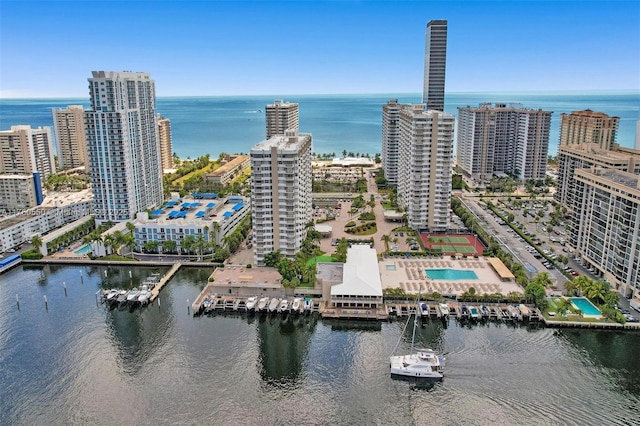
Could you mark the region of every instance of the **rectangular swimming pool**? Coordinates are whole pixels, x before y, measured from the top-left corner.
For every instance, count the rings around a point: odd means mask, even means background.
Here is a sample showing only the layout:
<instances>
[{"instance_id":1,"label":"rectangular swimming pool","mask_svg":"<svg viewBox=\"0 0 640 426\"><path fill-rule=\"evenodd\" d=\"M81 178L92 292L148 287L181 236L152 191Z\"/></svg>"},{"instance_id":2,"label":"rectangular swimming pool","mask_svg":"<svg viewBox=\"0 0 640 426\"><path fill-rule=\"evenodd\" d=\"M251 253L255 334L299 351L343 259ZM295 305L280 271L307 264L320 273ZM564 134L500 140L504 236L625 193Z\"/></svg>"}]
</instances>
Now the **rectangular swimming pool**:
<instances>
[{"instance_id":1,"label":"rectangular swimming pool","mask_svg":"<svg viewBox=\"0 0 640 426\"><path fill-rule=\"evenodd\" d=\"M76 254L86 254L91 251L91 246L89 243L81 248L73 252Z\"/></svg>"},{"instance_id":2,"label":"rectangular swimming pool","mask_svg":"<svg viewBox=\"0 0 640 426\"><path fill-rule=\"evenodd\" d=\"M438 280L477 280L478 278L477 274L471 270L442 269L426 269L425 272L429 279Z\"/></svg>"},{"instance_id":3,"label":"rectangular swimming pool","mask_svg":"<svg viewBox=\"0 0 640 426\"><path fill-rule=\"evenodd\" d=\"M585 316L601 316L601 313L597 307L586 298L582 297L571 297L570 300L574 306L582 311Z\"/></svg>"}]
</instances>

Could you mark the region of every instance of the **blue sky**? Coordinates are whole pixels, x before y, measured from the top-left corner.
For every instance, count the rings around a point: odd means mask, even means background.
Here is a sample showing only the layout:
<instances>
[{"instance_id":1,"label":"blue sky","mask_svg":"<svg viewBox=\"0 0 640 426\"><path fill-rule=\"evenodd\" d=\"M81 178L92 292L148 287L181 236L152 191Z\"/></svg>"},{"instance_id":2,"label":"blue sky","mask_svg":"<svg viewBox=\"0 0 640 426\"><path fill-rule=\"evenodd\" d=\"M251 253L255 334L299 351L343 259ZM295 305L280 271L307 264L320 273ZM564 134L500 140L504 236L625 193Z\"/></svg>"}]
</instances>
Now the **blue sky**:
<instances>
[{"instance_id":1,"label":"blue sky","mask_svg":"<svg viewBox=\"0 0 640 426\"><path fill-rule=\"evenodd\" d=\"M284 1L154 1L45 1L41 2L0 0L0 97L88 97L87 80L92 70L126 70L150 72L156 83L157 96L336 94L341 93L417 93L422 91L425 26L430 19L448 19L449 27L446 91L451 92L487 92L573 90L640 90L640 1L476 1L397 1Z\"/></svg>"}]
</instances>

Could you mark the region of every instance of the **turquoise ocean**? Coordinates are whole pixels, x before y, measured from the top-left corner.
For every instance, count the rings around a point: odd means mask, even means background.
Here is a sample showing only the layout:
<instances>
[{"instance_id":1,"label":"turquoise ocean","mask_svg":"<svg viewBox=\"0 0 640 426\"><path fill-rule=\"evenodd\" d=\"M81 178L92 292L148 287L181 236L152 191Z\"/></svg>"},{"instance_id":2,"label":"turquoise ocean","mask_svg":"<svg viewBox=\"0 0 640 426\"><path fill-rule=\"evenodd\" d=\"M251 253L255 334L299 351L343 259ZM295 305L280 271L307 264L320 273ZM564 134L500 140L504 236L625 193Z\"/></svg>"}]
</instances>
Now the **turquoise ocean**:
<instances>
[{"instance_id":1,"label":"turquoise ocean","mask_svg":"<svg viewBox=\"0 0 640 426\"><path fill-rule=\"evenodd\" d=\"M313 134L313 152L341 155L342 151L374 154L381 151L381 134L382 106L390 99L397 99L402 103L418 103L421 99L420 94L403 94L315 95L211 97L157 97L157 112L170 119L172 128L173 149L181 158L194 157L206 154L216 157L222 152L233 153L248 152L252 146L264 139L265 133L264 109L266 105L277 99L300 103L300 131ZM623 92L547 92L515 93L447 93L445 100L445 110L457 116L457 108L469 105L474 106L484 102L520 103L525 107L553 111L548 154L555 155L558 147L560 114L580 110L589 109L620 117L620 122L617 141L621 146L634 147L636 122L640 114L640 91ZM89 97L61 99L0 99L0 130L9 129L11 125L24 124L35 126L53 126L51 109L75 105L89 106Z\"/></svg>"}]
</instances>

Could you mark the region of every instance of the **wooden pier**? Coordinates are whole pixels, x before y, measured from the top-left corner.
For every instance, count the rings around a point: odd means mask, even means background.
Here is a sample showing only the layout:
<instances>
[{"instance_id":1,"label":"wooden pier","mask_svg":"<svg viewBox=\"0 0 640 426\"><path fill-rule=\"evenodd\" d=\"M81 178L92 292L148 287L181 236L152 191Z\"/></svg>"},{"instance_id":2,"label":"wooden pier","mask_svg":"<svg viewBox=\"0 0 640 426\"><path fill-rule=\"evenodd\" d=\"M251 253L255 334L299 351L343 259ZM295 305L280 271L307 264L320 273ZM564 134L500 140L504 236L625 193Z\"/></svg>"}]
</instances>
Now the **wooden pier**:
<instances>
[{"instance_id":1,"label":"wooden pier","mask_svg":"<svg viewBox=\"0 0 640 426\"><path fill-rule=\"evenodd\" d=\"M182 265L182 262L176 262L173 266L160 280L154 287L151 291L151 295L149 299L149 303L153 302L158 296L160 291L163 287L175 274L179 270Z\"/></svg>"}]
</instances>

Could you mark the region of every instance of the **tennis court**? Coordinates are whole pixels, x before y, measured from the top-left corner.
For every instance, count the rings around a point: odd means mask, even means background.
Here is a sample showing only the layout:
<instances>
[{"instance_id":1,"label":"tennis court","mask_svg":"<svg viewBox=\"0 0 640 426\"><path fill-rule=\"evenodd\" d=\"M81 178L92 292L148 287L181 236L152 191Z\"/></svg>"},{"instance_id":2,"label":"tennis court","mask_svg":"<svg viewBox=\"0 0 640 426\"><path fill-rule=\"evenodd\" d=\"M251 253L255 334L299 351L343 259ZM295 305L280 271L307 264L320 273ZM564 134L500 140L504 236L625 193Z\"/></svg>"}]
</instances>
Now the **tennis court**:
<instances>
[{"instance_id":1,"label":"tennis court","mask_svg":"<svg viewBox=\"0 0 640 426\"><path fill-rule=\"evenodd\" d=\"M421 234L422 241L425 247L430 250L439 249L440 252L446 255L462 254L467 255L482 255L485 247L479 239L472 235L468 234L457 234L453 235L443 234Z\"/></svg>"}]
</instances>

